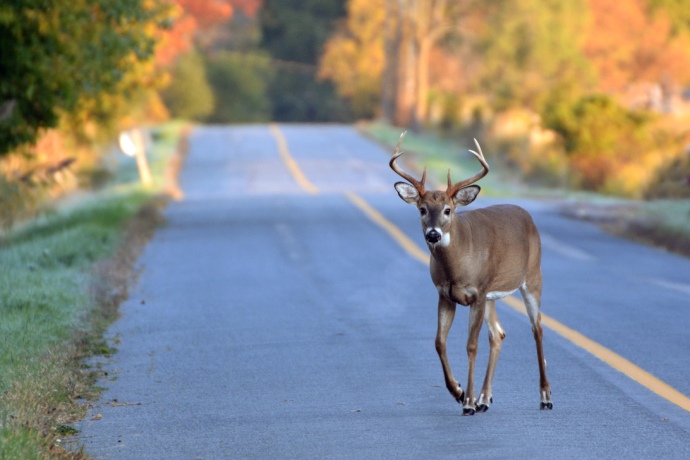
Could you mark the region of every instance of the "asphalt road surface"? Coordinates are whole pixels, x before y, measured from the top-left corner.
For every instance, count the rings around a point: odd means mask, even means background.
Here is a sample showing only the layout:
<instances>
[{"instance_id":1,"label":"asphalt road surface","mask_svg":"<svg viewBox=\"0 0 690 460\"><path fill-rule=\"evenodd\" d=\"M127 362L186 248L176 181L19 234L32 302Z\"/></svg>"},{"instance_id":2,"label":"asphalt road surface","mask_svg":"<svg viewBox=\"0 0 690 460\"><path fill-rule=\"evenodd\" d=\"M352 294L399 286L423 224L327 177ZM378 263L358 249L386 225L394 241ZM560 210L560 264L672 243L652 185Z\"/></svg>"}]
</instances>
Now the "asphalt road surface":
<instances>
[{"instance_id":1,"label":"asphalt road surface","mask_svg":"<svg viewBox=\"0 0 690 460\"><path fill-rule=\"evenodd\" d=\"M142 255L140 282L120 309L122 316L107 333L119 351L103 364L108 374L102 399L92 407L77 439L87 453L101 459L338 458L538 458L551 459L690 458L690 412L627 375L551 329L545 329L544 346L553 393L554 411L539 411L538 365L528 318L500 301L497 313L507 333L494 380L494 403L488 412L467 418L446 389L434 346L437 294L425 265L412 256L347 197L354 192L426 251L415 209L401 201L391 186L398 178L387 166L388 153L347 126L257 126L199 127L191 134L189 155L181 179L186 198L167 207L167 220ZM690 393L690 260L609 236L591 225L560 216L554 202L514 201L531 212L543 237L543 313L646 371L687 399ZM447 348L456 378L466 385L467 310L459 307ZM480 339L476 378L481 384L488 356L486 326ZM476 207L507 201L479 196Z\"/></svg>"}]
</instances>

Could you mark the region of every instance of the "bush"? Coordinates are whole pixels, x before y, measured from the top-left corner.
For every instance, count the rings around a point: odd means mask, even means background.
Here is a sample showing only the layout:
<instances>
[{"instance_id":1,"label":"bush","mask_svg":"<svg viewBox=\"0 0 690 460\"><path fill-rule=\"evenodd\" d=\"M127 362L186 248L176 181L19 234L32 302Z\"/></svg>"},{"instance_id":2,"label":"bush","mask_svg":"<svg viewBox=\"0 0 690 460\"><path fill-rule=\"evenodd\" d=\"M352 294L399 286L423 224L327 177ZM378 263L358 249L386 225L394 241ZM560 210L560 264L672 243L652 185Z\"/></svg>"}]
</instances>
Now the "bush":
<instances>
[{"instance_id":1,"label":"bush","mask_svg":"<svg viewBox=\"0 0 690 460\"><path fill-rule=\"evenodd\" d=\"M554 102L547 104L543 114L544 125L561 135L575 185L589 190L606 191L618 194L640 194L643 183L648 178L640 177L638 171L621 181L620 172L627 165L642 161L643 157L656 150L652 124L653 118L650 113L629 110L621 106L610 96L596 94L582 97L571 103Z\"/></svg>"},{"instance_id":2,"label":"bush","mask_svg":"<svg viewBox=\"0 0 690 460\"><path fill-rule=\"evenodd\" d=\"M270 120L270 106L266 92L267 82L270 75L268 60L256 55L245 55L222 53L216 57L209 59L207 63L207 71L208 79L215 96L215 108L206 121L216 123L255 122L264 122Z\"/></svg>"},{"instance_id":3,"label":"bush","mask_svg":"<svg viewBox=\"0 0 690 460\"><path fill-rule=\"evenodd\" d=\"M207 80L203 58L195 52L190 52L181 57L172 71L172 82L162 93L163 99L173 117L196 120L202 120L211 114L214 109L214 96L213 91Z\"/></svg>"}]
</instances>

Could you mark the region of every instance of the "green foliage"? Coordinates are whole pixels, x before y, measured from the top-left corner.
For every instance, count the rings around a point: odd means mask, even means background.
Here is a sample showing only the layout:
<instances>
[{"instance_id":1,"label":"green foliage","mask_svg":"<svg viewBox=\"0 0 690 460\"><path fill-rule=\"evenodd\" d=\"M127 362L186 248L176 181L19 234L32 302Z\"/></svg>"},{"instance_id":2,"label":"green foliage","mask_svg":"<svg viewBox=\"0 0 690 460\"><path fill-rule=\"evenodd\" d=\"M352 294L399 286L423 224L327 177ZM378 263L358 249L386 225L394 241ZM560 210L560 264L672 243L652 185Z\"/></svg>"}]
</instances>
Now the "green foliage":
<instances>
[{"instance_id":1,"label":"green foliage","mask_svg":"<svg viewBox=\"0 0 690 460\"><path fill-rule=\"evenodd\" d=\"M215 108L206 121L215 123L264 122L270 120L270 106L267 97L267 86L271 73L269 60L259 55L245 55L226 53L222 53L207 60L207 69L208 79L215 97Z\"/></svg>"},{"instance_id":2,"label":"green foliage","mask_svg":"<svg viewBox=\"0 0 690 460\"><path fill-rule=\"evenodd\" d=\"M262 47L276 60L274 77L270 81L268 95L271 102L272 119L279 121L345 121L351 119L350 111L346 103L336 96L334 88L329 82L316 82L316 67L323 45L335 26L335 21L345 15L345 0L266 0L259 16L262 34Z\"/></svg>"},{"instance_id":3,"label":"green foliage","mask_svg":"<svg viewBox=\"0 0 690 460\"><path fill-rule=\"evenodd\" d=\"M611 97L606 95L595 94L580 98L571 104L552 104L546 107L543 116L544 125L560 134L563 139L566 153L570 156L577 183L587 189L602 190L617 173L621 166L640 157L655 146L650 129L651 113L629 110L621 106Z\"/></svg>"},{"instance_id":4,"label":"green foliage","mask_svg":"<svg viewBox=\"0 0 690 460\"><path fill-rule=\"evenodd\" d=\"M492 94L496 108L503 109L514 105L539 110L552 92L575 92L589 89L593 79L593 70L582 54L581 50L587 24L587 6L585 0L490 0L485 32L480 41L480 50L484 60L482 86Z\"/></svg>"},{"instance_id":5,"label":"green foliage","mask_svg":"<svg viewBox=\"0 0 690 460\"><path fill-rule=\"evenodd\" d=\"M172 72L173 78L171 84L162 93L163 98L172 115L179 118L202 120L213 112L215 102L213 90L208 82L203 57L195 52L191 52L182 56L176 64Z\"/></svg>"},{"instance_id":6,"label":"green foliage","mask_svg":"<svg viewBox=\"0 0 690 460\"><path fill-rule=\"evenodd\" d=\"M350 121L352 117L350 110L346 103L336 96L333 86L328 82L315 82L313 75L296 72L284 72L277 70L269 85L269 96L272 108L272 118L277 121L292 121L313 122L332 121L343 122Z\"/></svg>"},{"instance_id":7,"label":"green foliage","mask_svg":"<svg viewBox=\"0 0 690 460\"><path fill-rule=\"evenodd\" d=\"M308 64L316 64L320 55L322 46L333 30L334 21L345 16L345 0L265 0L264 5L260 12L260 18L263 47L268 50L274 58Z\"/></svg>"},{"instance_id":8,"label":"green foliage","mask_svg":"<svg viewBox=\"0 0 690 460\"><path fill-rule=\"evenodd\" d=\"M641 142L646 134L642 129L650 118L648 113L628 110L620 105L610 96L598 94L583 97L570 106L551 106L546 109L544 115L545 126L556 131L563 136L567 153L574 155L598 155L608 152L612 152L621 146L621 141L625 140L626 145Z\"/></svg>"},{"instance_id":9,"label":"green foliage","mask_svg":"<svg viewBox=\"0 0 690 460\"><path fill-rule=\"evenodd\" d=\"M154 38L149 28L162 18L163 10L156 1L130 0L115 2L108 0L14 0L0 5L0 139L0 155L4 155L18 146L35 141L41 128L56 126L61 113L77 113L86 100L95 100L110 93L126 94L142 82L134 79L123 85L142 62L147 61L153 54Z\"/></svg>"}]
</instances>

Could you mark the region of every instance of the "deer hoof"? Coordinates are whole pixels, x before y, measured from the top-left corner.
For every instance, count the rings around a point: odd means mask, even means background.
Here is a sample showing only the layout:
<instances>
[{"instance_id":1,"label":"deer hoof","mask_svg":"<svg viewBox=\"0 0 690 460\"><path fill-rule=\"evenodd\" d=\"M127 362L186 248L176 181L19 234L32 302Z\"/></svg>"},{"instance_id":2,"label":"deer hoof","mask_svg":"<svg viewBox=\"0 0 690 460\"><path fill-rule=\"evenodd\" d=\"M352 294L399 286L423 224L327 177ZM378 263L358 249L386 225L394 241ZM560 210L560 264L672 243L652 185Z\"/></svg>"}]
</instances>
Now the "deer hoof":
<instances>
[{"instance_id":1,"label":"deer hoof","mask_svg":"<svg viewBox=\"0 0 690 460\"><path fill-rule=\"evenodd\" d=\"M488 410L490 406L493 402L493 398L492 397L486 398L484 394L482 393L476 406L477 412L481 412L480 413L488 411Z\"/></svg>"},{"instance_id":2,"label":"deer hoof","mask_svg":"<svg viewBox=\"0 0 690 460\"><path fill-rule=\"evenodd\" d=\"M459 404L463 404L465 395L464 391L458 384L457 390L461 391L460 392L460 394L458 395L454 393L453 394L456 400Z\"/></svg>"},{"instance_id":3,"label":"deer hoof","mask_svg":"<svg viewBox=\"0 0 690 460\"><path fill-rule=\"evenodd\" d=\"M541 404L540 402L540 410L552 410L553 408L553 403L551 402L545 402L547 403L542 402Z\"/></svg>"},{"instance_id":4,"label":"deer hoof","mask_svg":"<svg viewBox=\"0 0 690 460\"><path fill-rule=\"evenodd\" d=\"M463 415L466 416L471 416L475 415L475 409L471 408L465 408L467 407L463 408Z\"/></svg>"}]
</instances>

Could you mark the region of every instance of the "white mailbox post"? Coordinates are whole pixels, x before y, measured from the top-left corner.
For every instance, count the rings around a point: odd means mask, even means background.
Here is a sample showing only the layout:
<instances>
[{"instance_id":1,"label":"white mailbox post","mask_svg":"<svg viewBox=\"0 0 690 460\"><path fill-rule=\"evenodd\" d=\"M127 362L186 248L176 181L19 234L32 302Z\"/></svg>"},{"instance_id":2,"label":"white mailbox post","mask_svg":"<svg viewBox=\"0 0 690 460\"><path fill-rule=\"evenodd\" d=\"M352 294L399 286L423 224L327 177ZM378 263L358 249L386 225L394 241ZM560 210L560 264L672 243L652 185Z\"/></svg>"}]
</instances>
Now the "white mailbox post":
<instances>
[{"instance_id":1,"label":"white mailbox post","mask_svg":"<svg viewBox=\"0 0 690 460\"><path fill-rule=\"evenodd\" d=\"M120 148L125 155L135 158L137 165L141 181L144 186L150 186L152 183L152 179L146 155L146 144L144 134L141 129L136 128L121 132L119 139L119 144Z\"/></svg>"}]
</instances>

